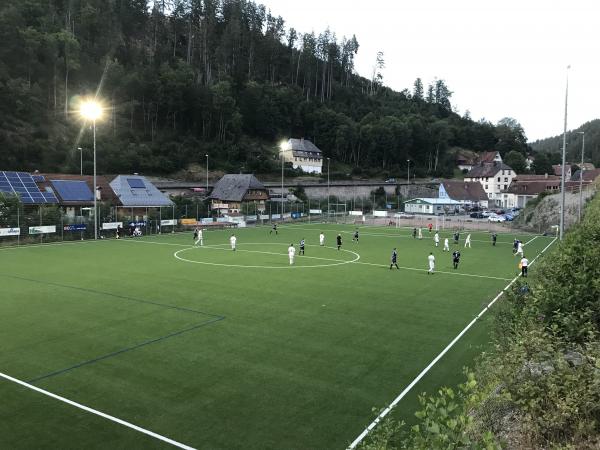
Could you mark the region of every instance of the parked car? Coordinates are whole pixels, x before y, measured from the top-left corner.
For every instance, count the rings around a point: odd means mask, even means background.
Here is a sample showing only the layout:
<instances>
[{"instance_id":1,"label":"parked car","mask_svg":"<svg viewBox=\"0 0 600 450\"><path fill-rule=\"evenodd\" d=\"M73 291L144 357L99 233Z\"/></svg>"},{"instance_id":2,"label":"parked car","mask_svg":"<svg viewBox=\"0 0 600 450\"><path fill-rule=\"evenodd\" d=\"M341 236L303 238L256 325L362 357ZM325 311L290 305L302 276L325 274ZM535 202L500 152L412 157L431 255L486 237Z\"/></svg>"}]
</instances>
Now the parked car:
<instances>
[{"instance_id":1,"label":"parked car","mask_svg":"<svg viewBox=\"0 0 600 450\"><path fill-rule=\"evenodd\" d=\"M506 221L513 221L514 219L514 215L509 213L507 213L502 216L504 217Z\"/></svg>"},{"instance_id":2,"label":"parked car","mask_svg":"<svg viewBox=\"0 0 600 450\"><path fill-rule=\"evenodd\" d=\"M483 211L483 208L479 206L475 205L470 207L469 206L469 211L474 212L479 212Z\"/></svg>"},{"instance_id":3,"label":"parked car","mask_svg":"<svg viewBox=\"0 0 600 450\"><path fill-rule=\"evenodd\" d=\"M488 211L482 211L483 216L484 218L488 218L492 213L491 213Z\"/></svg>"},{"instance_id":4,"label":"parked car","mask_svg":"<svg viewBox=\"0 0 600 450\"><path fill-rule=\"evenodd\" d=\"M506 220L504 216L493 213L489 215L488 220L490 222L502 222L506 221Z\"/></svg>"},{"instance_id":5,"label":"parked car","mask_svg":"<svg viewBox=\"0 0 600 450\"><path fill-rule=\"evenodd\" d=\"M480 219L486 218L482 212L472 212L470 215L471 218Z\"/></svg>"},{"instance_id":6,"label":"parked car","mask_svg":"<svg viewBox=\"0 0 600 450\"><path fill-rule=\"evenodd\" d=\"M387 178L389 179L385 180L385 183L396 183L396 179L394 178Z\"/></svg>"}]
</instances>

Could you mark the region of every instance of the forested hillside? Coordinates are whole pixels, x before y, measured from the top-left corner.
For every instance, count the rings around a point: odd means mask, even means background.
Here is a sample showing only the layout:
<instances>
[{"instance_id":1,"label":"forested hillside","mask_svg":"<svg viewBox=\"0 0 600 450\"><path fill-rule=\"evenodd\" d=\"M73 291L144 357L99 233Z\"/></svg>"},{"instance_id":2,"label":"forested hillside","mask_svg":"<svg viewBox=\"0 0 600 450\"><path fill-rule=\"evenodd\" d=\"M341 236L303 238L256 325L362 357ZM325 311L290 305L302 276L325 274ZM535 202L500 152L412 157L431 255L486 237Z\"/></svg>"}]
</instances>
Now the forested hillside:
<instances>
[{"instance_id":1,"label":"forested hillside","mask_svg":"<svg viewBox=\"0 0 600 450\"><path fill-rule=\"evenodd\" d=\"M567 132L567 160L573 163L578 163L581 159L582 142L583 138L581 132L585 132L585 158L586 162L591 162L600 168L600 119L596 119L582 125L578 128ZM563 140L563 136L561 135L535 141L530 144L534 151L540 153L557 153L562 152Z\"/></svg>"},{"instance_id":2,"label":"forested hillside","mask_svg":"<svg viewBox=\"0 0 600 450\"><path fill-rule=\"evenodd\" d=\"M292 136L312 139L332 161L332 169L357 174L402 174L410 158L418 176L451 175L454 163L448 151L453 146L476 150L526 151L526 137L518 122L508 118L496 126L486 121L475 122L452 111L451 90L440 78L425 86L419 78L409 89L397 93L385 86L385 55L373 55L374 68L371 80L356 75L353 61L360 47L356 36L337 37L334 30L302 34L258 4L243 0L3 0L0 6L0 162L3 170L13 169L79 172L79 147L84 148L85 172L91 171L91 136L76 113L79 99L97 93L107 109L104 119L98 122L98 163L100 172L172 173L193 163L203 163L209 153L212 167L228 171L268 172L276 169L277 142Z\"/></svg>"}]
</instances>

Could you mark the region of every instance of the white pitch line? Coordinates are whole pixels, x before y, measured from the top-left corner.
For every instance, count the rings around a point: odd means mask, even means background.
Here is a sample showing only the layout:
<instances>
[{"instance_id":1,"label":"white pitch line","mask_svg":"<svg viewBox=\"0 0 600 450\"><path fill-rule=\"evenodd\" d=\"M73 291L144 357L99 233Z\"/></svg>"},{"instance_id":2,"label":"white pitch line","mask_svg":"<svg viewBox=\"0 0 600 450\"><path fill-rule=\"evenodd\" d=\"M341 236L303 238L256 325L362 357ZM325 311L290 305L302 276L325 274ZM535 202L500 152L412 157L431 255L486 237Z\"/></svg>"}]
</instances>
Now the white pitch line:
<instances>
[{"instance_id":1,"label":"white pitch line","mask_svg":"<svg viewBox=\"0 0 600 450\"><path fill-rule=\"evenodd\" d=\"M360 236L382 237L389 238L412 238L412 234L407 234L377 233L361 232ZM290 228L308 231L314 231L313 228L309 228L303 227L299 225L291 225L284 228ZM491 240L476 239L472 239L471 242L491 243ZM338 230L338 232L346 234L353 234L353 231L343 230ZM512 242L497 242L497 244L512 245ZM442 230L442 233L447 233L449 237L454 233L450 231L446 231ZM364 227L358 227L362 229L368 229L372 227L366 226ZM424 238L419 240L426 241L433 238ZM530 242L541 236L535 236ZM386 229L385 227L373 227L378 228ZM461 232L461 234L470 234L465 232Z\"/></svg>"},{"instance_id":2,"label":"white pitch line","mask_svg":"<svg viewBox=\"0 0 600 450\"><path fill-rule=\"evenodd\" d=\"M165 243L150 241L140 241L135 242L159 245L166 245L182 247L193 249L206 249L228 251L232 250L229 248L222 248L231 244L221 244L197 246L183 244ZM350 263L353 260L344 260L302 255L297 255L298 258L305 259L313 259L334 262ZM288 256L288 253L282 253L262 251L247 250L236 248L236 252L242 252L264 254L280 256ZM286 245L288 244L274 243L246 243L245 245L253 244L260 245L271 245L275 244ZM307 247L317 247L317 245L306 244ZM326 247L324 248L335 249L334 247ZM131 243L135 241L127 241Z\"/></svg>"},{"instance_id":3,"label":"white pitch line","mask_svg":"<svg viewBox=\"0 0 600 450\"><path fill-rule=\"evenodd\" d=\"M354 449L393 409L406 395L428 372L454 345L473 325L479 319L490 309L493 305L512 285L519 278L518 274L504 289L464 328L417 376L361 433L348 447L348 450ZM530 264L530 266L558 239L554 238L534 259Z\"/></svg>"},{"instance_id":4,"label":"white pitch line","mask_svg":"<svg viewBox=\"0 0 600 450\"><path fill-rule=\"evenodd\" d=\"M126 421L81 404L45 390L0 372L0 377L20 385L37 392L55 399L90 413L96 415L134 430L182 449L189 450L195 450L194 448L164 436L138 426Z\"/></svg>"},{"instance_id":5,"label":"white pitch line","mask_svg":"<svg viewBox=\"0 0 600 450\"><path fill-rule=\"evenodd\" d=\"M66 245L87 244L92 243L107 242L104 240L78 240L74 241L69 241L55 242L36 244L25 244L12 246L0 247L0 251L4 251L11 250L32 248L41 247L48 247Z\"/></svg>"},{"instance_id":6,"label":"white pitch line","mask_svg":"<svg viewBox=\"0 0 600 450\"><path fill-rule=\"evenodd\" d=\"M539 237L541 236L538 236L540 235L536 236L528 241L524 244L522 245L524 246L528 245L530 243L535 240Z\"/></svg>"},{"instance_id":7,"label":"white pitch line","mask_svg":"<svg viewBox=\"0 0 600 450\"><path fill-rule=\"evenodd\" d=\"M510 278L507 278L491 276L472 274L458 272L436 271L434 272L444 274L461 276L482 278L499 280L506 281L510 280ZM382 267L388 267L384 264L370 263L361 261L359 262L355 262L355 264L359 264L375 266ZM428 272L428 269L420 268L406 267L400 266L400 269L416 271L421 271Z\"/></svg>"}]
</instances>

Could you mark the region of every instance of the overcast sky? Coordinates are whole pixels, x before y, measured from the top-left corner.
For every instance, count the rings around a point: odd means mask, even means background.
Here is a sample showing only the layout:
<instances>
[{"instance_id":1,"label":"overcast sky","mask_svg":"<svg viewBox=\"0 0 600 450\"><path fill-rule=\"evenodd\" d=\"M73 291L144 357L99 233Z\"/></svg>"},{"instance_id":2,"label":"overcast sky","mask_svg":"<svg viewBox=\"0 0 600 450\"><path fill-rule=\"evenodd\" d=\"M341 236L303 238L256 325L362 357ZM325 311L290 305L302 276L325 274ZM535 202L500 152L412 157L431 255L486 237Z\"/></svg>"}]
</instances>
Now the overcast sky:
<instances>
[{"instance_id":1,"label":"overcast sky","mask_svg":"<svg viewBox=\"0 0 600 450\"><path fill-rule=\"evenodd\" d=\"M383 51L385 59L384 83L396 90L411 89L415 78L422 77L425 86L436 77L443 79L453 92L452 104L462 114L468 109L473 119L485 118L495 123L503 117L510 116L521 122L530 141L563 133L566 66L571 65L569 72L569 95L568 128L572 129L600 116L600 0L362 0L255 0L269 8L273 14L282 16L286 22L286 28L293 27L299 31L319 33L328 27L337 34L338 39L355 34L360 46L356 61L356 69L361 76L370 77L377 50Z\"/></svg>"}]
</instances>

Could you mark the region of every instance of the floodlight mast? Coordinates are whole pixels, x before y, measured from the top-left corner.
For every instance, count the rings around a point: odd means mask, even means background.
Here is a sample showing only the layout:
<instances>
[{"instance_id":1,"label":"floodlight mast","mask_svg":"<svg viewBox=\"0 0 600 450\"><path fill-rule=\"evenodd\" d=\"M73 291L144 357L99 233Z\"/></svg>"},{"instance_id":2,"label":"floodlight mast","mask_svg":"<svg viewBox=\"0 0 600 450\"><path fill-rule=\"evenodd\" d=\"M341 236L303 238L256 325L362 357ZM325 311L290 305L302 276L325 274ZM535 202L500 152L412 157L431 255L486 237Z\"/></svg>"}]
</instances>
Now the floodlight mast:
<instances>
[{"instance_id":1,"label":"floodlight mast","mask_svg":"<svg viewBox=\"0 0 600 450\"><path fill-rule=\"evenodd\" d=\"M94 239L98 240L98 230L97 207L97 175L96 152L96 121L102 117L103 109L100 103L93 99L90 99L83 102L80 107L80 115L87 121L91 121L93 129L93 198L94 220Z\"/></svg>"}]
</instances>

